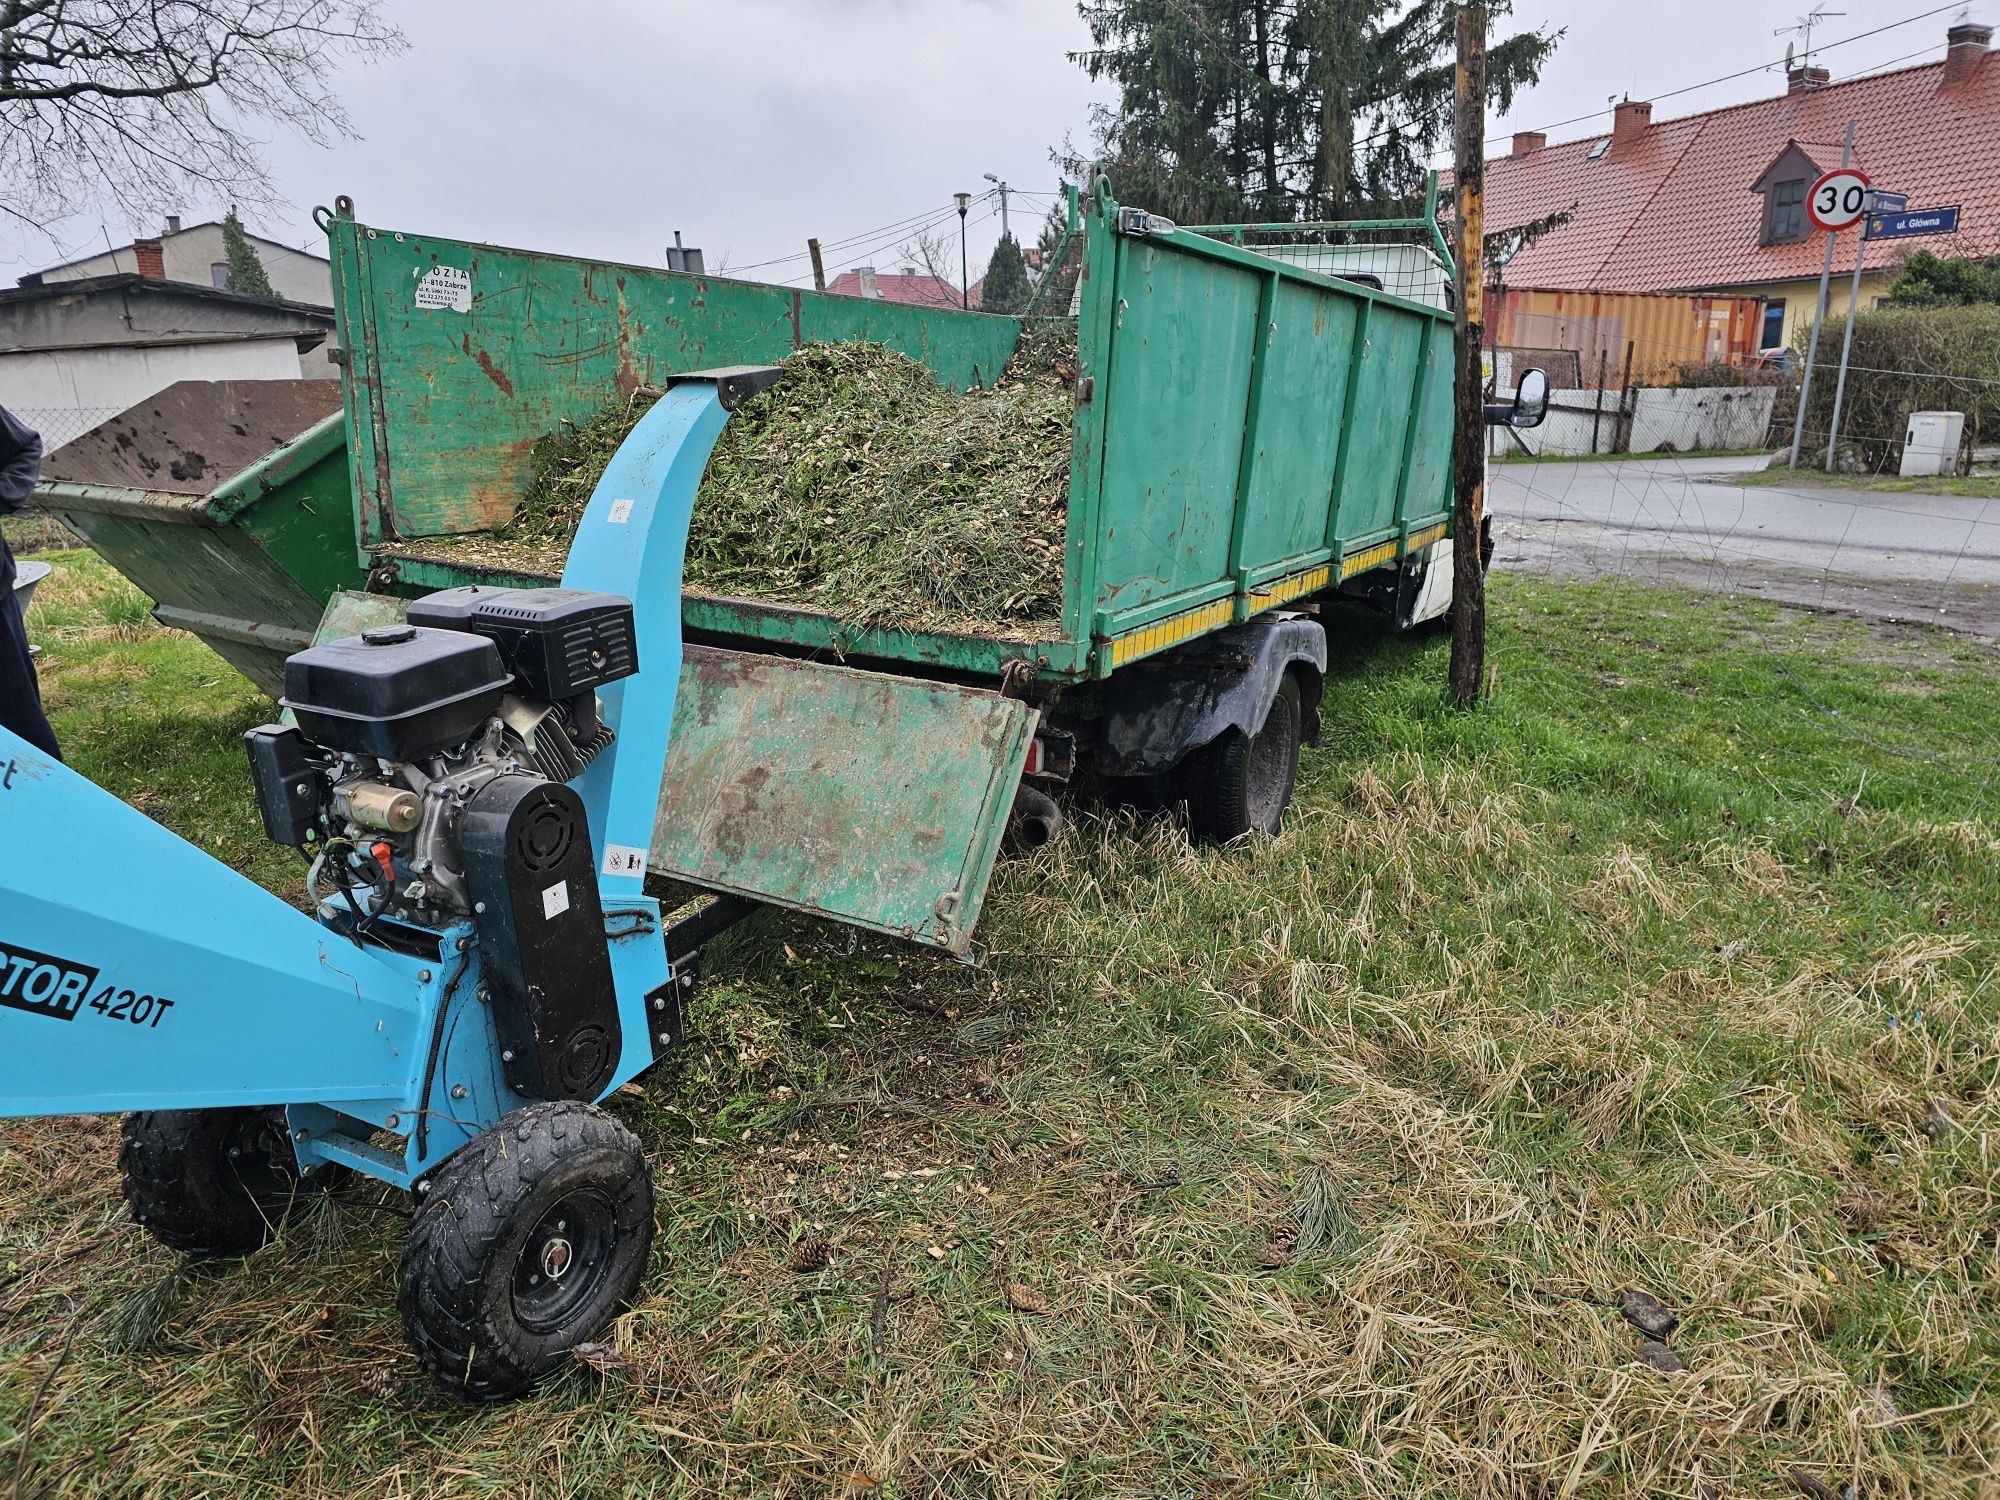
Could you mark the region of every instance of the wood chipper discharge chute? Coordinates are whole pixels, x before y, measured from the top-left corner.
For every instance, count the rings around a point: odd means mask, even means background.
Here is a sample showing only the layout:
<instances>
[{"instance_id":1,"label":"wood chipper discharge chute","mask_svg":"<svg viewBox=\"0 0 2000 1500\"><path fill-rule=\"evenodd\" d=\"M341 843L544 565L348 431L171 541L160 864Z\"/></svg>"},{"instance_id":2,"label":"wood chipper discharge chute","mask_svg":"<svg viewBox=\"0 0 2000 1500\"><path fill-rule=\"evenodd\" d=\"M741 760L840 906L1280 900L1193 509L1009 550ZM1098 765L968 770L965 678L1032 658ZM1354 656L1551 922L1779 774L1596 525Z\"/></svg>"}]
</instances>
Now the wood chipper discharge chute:
<instances>
[{"instance_id":1,"label":"wood chipper discharge chute","mask_svg":"<svg viewBox=\"0 0 2000 1500\"><path fill-rule=\"evenodd\" d=\"M416 1352L444 1385L476 1399L520 1393L602 1329L639 1283L654 1227L649 1167L635 1139L595 1103L648 1068L675 1043L699 945L754 905L727 895L671 928L643 889L684 675L677 588L694 494L729 409L776 374L748 367L679 376L618 451L589 502L558 589L454 589L412 602L403 618L331 638L292 656L284 672L289 718L246 735L266 833L308 856L311 915L296 911L63 766L0 730L0 836L11 849L87 848L87 860L12 862L0 877L0 1114L128 1111L121 1161L133 1213L170 1246L210 1254L253 1250L316 1183L350 1169L414 1190L418 1205L402 1263L399 1301ZM1033 731L1033 710L990 694L993 780L1011 786ZM691 791L665 805L700 838L700 794ZM723 679L694 673L698 694Z\"/></svg>"}]
</instances>

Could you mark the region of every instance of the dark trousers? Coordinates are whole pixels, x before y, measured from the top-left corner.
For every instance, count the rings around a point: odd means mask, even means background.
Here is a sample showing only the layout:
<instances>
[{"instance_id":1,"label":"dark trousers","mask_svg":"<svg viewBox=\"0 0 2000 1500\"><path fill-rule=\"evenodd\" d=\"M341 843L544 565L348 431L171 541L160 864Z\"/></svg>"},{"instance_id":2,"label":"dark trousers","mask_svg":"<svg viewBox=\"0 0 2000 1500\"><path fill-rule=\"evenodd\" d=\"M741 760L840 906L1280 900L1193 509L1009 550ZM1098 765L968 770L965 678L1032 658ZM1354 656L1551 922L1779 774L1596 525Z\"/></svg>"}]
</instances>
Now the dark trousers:
<instances>
[{"instance_id":1,"label":"dark trousers","mask_svg":"<svg viewBox=\"0 0 2000 1500\"><path fill-rule=\"evenodd\" d=\"M51 756L61 759L56 739L43 708L34 664L30 655L23 613L15 595L12 577L0 578L0 724Z\"/></svg>"}]
</instances>

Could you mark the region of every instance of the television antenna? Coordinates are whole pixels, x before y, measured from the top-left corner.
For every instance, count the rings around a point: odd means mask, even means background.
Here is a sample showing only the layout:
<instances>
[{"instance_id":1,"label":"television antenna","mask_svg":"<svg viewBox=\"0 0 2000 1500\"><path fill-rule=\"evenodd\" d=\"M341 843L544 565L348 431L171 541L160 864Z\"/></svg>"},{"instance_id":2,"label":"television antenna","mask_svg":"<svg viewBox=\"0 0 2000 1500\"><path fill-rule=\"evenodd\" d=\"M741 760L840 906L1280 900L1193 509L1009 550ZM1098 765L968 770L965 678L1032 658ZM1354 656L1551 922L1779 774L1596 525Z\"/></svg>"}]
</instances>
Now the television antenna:
<instances>
[{"instance_id":1,"label":"television antenna","mask_svg":"<svg viewBox=\"0 0 2000 1500\"><path fill-rule=\"evenodd\" d=\"M1775 29L1773 34L1779 36L1795 34L1802 38L1802 53L1797 62L1798 67L1809 67L1811 63L1813 34L1827 19L1845 16L1846 12L1828 10L1824 4L1817 4L1806 14L1798 18L1794 25ZM1788 44L1787 63L1788 72L1793 68L1793 48Z\"/></svg>"}]
</instances>

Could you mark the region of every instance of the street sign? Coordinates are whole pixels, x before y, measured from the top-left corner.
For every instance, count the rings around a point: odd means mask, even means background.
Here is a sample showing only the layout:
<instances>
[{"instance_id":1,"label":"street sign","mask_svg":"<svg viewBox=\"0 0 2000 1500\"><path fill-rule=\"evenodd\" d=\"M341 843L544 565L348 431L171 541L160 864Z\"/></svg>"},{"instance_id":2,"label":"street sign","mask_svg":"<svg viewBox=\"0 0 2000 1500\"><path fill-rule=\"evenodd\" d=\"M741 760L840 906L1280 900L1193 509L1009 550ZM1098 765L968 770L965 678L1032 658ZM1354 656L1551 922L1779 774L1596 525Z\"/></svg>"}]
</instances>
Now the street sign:
<instances>
[{"instance_id":1,"label":"street sign","mask_svg":"<svg viewBox=\"0 0 2000 1500\"><path fill-rule=\"evenodd\" d=\"M1874 239L1953 233L1958 229L1960 206L1922 210L1906 210L1872 214L1869 222L1868 237Z\"/></svg>"},{"instance_id":2,"label":"street sign","mask_svg":"<svg viewBox=\"0 0 2000 1500\"><path fill-rule=\"evenodd\" d=\"M1854 168L1842 168L1824 174L1811 186L1807 201L1808 213L1813 223L1825 230L1836 232L1851 227L1862 219L1867 208L1869 185L1867 176Z\"/></svg>"},{"instance_id":3,"label":"street sign","mask_svg":"<svg viewBox=\"0 0 2000 1500\"><path fill-rule=\"evenodd\" d=\"M1871 215L1897 213L1908 208L1908 195L1878 189L1874 189L1871 195L1868 211Z\"/></svg>"}]
</instances>

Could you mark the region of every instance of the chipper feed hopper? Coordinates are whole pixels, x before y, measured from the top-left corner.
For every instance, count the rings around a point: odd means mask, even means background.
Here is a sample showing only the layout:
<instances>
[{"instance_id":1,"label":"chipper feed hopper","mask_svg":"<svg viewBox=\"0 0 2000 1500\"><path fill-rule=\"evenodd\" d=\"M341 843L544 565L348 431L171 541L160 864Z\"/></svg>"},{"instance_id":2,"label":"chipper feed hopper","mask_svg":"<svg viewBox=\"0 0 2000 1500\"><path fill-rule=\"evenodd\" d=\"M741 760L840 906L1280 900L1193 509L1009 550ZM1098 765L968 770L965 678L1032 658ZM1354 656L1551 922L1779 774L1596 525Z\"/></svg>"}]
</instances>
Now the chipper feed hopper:
<instances>
[{"instance_id":1,"label":"chipper feed hopper","mask_svg":"<svg viewBox=\"0 0 2000 1500\"><path fill-rule=\"evenodd\" d=\"M20 739L0 730L0 838L10 850L82 850L86 858L12 859L0 879L0 1111L11 1116L126 1111L121 1162L133 1214L169 1246L207 1255L254 1250L314 1185L351 1170L413 1191L417 1205L401 1264L399 1300L416 1353L444 1385L473 1399L520 1393L604 1327L643 1276L654 1225L649 1168L636 1140L596 1102L648 1068L674 1043L698 945L750 905L727 895L663 933L661 906L642 892L683 658L678 598L689 519L702 469L731 408L777 372L739 368L680 376L619 451L590 501L558 589L456 588L413 602L405 619L299 651L286 665L286 703L295 722L250 731L249 754L267 833L307 856L311 916L292 908Z\"/></svg>"}]
</instances>

